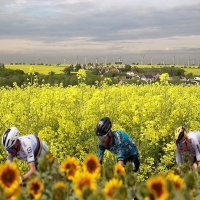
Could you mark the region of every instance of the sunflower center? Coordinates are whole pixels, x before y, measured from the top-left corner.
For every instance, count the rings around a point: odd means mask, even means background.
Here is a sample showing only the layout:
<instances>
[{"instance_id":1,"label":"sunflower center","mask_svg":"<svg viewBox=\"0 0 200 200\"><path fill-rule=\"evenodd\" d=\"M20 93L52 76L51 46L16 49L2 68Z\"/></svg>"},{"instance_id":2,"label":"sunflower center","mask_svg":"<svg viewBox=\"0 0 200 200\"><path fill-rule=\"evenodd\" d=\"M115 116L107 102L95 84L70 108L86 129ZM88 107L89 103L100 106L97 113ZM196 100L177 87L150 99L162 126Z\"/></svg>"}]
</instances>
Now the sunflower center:
<instances>
[{"instance_id":1,"label":"sunflower center","mask_svg":"<svg viewBox=\"0 0 200 200\"><path fill-rule=\"evenodd\" d=\"M54 195L54 199L57 200L63 199L62 198L62 193L60 191L56 191Z\"/></svg>"},{"instance_id":2,"label":"sunflower center","mask_svg":"<svg viewBox=\"0 0 200 200\"><path fill-rule=\"evenodd\" d=\"M152 188L156 193L156 194L159 198L161 196L163 192L163 188L161 183L154 183L152 186Z\"/></svg>"},{"instance_id":3,"label":"sunflower center","mask_svg":"<svg viewBox=\"0 0 200 200\"><path fill-rule=\"evenodd\" d=\"M10 170L6 171L6 172L2 174L2 181L6 187L8 187L13 184L13 183L16 178L16 176L14 175L16 175L14 171Z\"/></svg>"},{"instance_id":4,"label":"sunflower center","mask_svg":"<svg viewBox=\"0 0 200 200\"><path fill-rule=\"evenodd\" d=\"M181 187L180 183L176 182L174 184L176 189L178 189L178 191Z\"/></svg>"},{"instance_id":5,"label":"sunflower center","mask_svg":"<svg viewBox=\"0 0 200 200\"><path fill-rule=\"evenodd\" d=\"M111 187L107 193L108 196L112 196L114 192L117 188L118 187L115 186Z\"/></svg>"},{"instance_id":6,"label":"sunflower center","mask_svg":"<svg viewBox=\"0 0 200 200\"><path fill-rule=\"evenodd\" d=\"M39 184L35 183L33 183L31 189L34 193L38 193L40 189L40 188Z\"/></svg>"},{"instance_id":7,"label":"sunflower center","mask_svg":"<svg viewBox=\"0 0 200 200\"><path fill-rule=\"evenodd\" d=\"M76 168L71 168L68 173L69 175L73 176L75 174L76 170Z\"/></svg>"},{"instance_id":8,"label":"sunflower center","mask_svg":"<svg viewBox=\"0 0 200 200\"><path fill-rule=\"evenodd\" d=\"M88 160L87 167L87 168L90 173L95 171L97 167L95 162L91 160L89 162Z\"/></svg>"},{"instance_id":9,"label":"sunflower center","mask_svg":"<svg viewBox=\"0 0 200 200\"><path fill-rule=\"evenodd\" d=\"M82 179L79 183L79 189L82 190L84 186L89 186L90 184L90 180L88 179Z\"/></svg>"}]
</instances>

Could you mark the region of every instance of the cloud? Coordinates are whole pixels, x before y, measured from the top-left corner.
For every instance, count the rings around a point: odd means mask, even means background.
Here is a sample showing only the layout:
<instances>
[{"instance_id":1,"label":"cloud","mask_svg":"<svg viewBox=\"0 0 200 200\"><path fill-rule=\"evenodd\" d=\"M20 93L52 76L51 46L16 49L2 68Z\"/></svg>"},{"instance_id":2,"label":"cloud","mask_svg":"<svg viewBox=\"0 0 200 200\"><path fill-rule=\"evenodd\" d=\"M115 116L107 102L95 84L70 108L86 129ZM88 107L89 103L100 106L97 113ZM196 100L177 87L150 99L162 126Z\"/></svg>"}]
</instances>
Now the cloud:
<instances>
[{"instance_id":1,"label":"cloud","mask_svg":"<svg viewBox=\"0 0 200 200\"><path fill-rule=\"evenodd\" d=\"M114 0L101 0L101 2L94 0L46 0L42 1L36 0L11 0L9 1L1 0L0 15L0 24L1 28L0 35L0 52L13 52L22 51L34 52L52 51L54 47L58 53L64 50L68 52L93 54L95 52L100 53L105 50L111 52L111 54L123 52L132 53L134 48L137 51L143 51L169 49L197 49L200 45L199 39L200 33L199 18L200 20L200 4L199 0L170 0L166 1L162 0L154 0L150 1L140 0ZM163 47L166 42L168 46Z\"/></svg>"}]
</instances>

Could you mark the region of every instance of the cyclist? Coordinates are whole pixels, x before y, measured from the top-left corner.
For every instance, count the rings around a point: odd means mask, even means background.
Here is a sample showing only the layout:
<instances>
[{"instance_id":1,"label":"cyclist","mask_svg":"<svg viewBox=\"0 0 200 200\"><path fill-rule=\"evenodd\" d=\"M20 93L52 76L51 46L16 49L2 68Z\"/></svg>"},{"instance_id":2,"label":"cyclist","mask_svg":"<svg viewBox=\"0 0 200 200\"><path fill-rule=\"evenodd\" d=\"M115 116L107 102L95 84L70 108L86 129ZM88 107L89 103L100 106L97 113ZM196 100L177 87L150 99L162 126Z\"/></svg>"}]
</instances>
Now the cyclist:
<instances>
[{"instance_id":1,"label":"cyclist","mask_svg":"<svg viewBox=\"0 0 200 200\"><path fill-rule=\"evenodd\" d=\"M19 136L19 132L17 128L15 127L11 127L4 132L2 136L2 143L8 154L7 158L8 162L12 162L14 157L18 158L18 159L27 161L29 167L29 171L22 176L21 179L23 181L27 180L28 178L36 172L37 167L38 163L37 158L42 157L45 153L49 151L48 147L44 142L39 140L39 139L36 135L32 134L21 136Z\"/></svg>"},{"instance_id":2,"label":"cyclist","mask_svg":"<svg viewBox=\"0 0 200 200\"><path fill-rule=\"evenodd\" d=\"M200 132L198 131L191 131L187 133L185 127L181 126L182 127L178 127L175 131L176 147L176 161L179 165L183 163L183 157L184 153L189 153L189 154L191 157L193 162L192 167L193 169L197 169L195 168L200 167Z\"/></svg>"},{"instance_id":3,"label":"cyclist","mask_svg":"<svg viewBox=\"0 0 200 200\"><path fill-rule=\"evenodd\" d=\"M96 135L97 135L99 139L98 152L98 157L100 161L101 165L102 163L105 150L108 150L113 153L117 156L117 161L123 165L124 165L128 162L132 162L133 166L135 172L138 171L140 164L138 151L136 146L129 136L124 132L119 130L112 131L111 129L112 127L112 123L110 119L111 118L105 117L100 120L96 126Z\"/></svg>"}]
</instances>

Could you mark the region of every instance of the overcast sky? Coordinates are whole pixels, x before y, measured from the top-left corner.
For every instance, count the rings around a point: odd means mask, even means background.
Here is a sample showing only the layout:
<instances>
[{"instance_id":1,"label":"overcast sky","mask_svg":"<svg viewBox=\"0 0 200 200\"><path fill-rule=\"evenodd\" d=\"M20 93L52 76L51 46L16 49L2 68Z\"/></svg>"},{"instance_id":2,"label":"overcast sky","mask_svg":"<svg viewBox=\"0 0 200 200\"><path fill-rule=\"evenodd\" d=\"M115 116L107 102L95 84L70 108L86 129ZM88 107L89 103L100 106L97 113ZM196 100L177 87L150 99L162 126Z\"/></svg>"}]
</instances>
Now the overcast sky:
<instances>
[{"instance_id":1,"label":"overcast sky","mask_svg":"<svg viewBox=\"0 0 200 200\"><path fill-rule=\"evenodd\" d=\"M162 54L177 60L180 55L187 55L187 59L192 58L194 62L199 62L200 58L200 0L99 0L16 0L0 0L0 62L35 62L39 61L44 62L74 62L81 59L88 62L96 59L107 61L112 58L119 59L125 59L134 55L134 56L144 60L153 55Z\"/></svg>"}]
</instances>

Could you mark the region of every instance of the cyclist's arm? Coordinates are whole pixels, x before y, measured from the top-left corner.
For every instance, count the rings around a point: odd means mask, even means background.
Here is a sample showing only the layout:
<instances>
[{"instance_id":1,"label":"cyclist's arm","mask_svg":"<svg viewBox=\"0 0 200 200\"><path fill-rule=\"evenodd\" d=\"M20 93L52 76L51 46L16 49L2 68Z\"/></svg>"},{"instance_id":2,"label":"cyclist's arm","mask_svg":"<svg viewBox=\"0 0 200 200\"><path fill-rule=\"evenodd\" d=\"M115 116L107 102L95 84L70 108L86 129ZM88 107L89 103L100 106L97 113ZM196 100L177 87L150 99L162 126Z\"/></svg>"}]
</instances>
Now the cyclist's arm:
<instances>
[{"instance_id":1,"label":"cyclist's arm","mask_svg":"<svg viewBox=\"0 0 200 200\"><path fill-rule=\"evenodd\" d=\"M98 157L101 164L102 164L103 160L104 152L105 152L105 148L103 148L103 146L99 144L98 147Z\"/></svg>"},{"instance_id":2,"label":"cyclist's arm","mask_svg":"<svg viewBox=\"0 0 200 200\"><path fill-rule=\"evenodd\" d=\"M120 146L119 148L118 146L117 155L117 162L121 164L124 164L124 158L123 151Z\"/></svg>"},{"instance_id":3,"label":"cyclist's arm","mask_svg":"<svg viewBox=\"0 0 200 200\"><path fill-rule=\"evenodd\" d=\"M9 152L8 154L7 161L10 162L12 162L13 161L13 157Z\"/></svg>"},{"instance_id":4,"label":"cyclist's arm","mask_svg":"<svg viewBox=\"0 0 200 200\"><path fill-rule=\"evenodd\" d=\"M29 164L28 162L29 170L26 174L25 173L22 177L22 181L25 181L26 180L36 172L36 169L35 162L30 162Z\"/></svg>"},{"instance_id":5,"label":"cyclist's arm","mask_svg":"<svg viewBox=\"0 0 200 200\"><path fill-rule=\"evenodd\" d=\"M176 154L175 152L176 156L176 162L178 165L182 164L182 159L181 155L178 151L177 146L176 149Z\"/></svg>"},{"instance_id":6,"label":"cyclist's arm","mask_svg":"<svg viewBox=\"0 0 200 200\"><path fill-rule=\"evenodd\" d=\"M196 161L193 165L193 168L196 169L198 167L200 167L200 145L198 141L199 140L193 140L193 146L195 150Z\"/></svg>"},{"instance_id":7,"label":"cyclist's arm","mask_svg":"<svg viewBox=\"0 0 200 200\"><path fill-rule=\"evenodd\" d=\"M119 164L124 165L124 161L122 160L118 160L118 162Z\"/></svg>"},{"instance_id":8,"label":"cyclist's arm","mask_svg":"<svg viewBox=\"0 0 200 200\"><path fill-rule=\"evenodd\" d=\"M34 153L31 142L30 140L26 140L28 141L24 141L22 147L27 157L28 167L29 165L29 171L25 174L22 176L22 181L27 180L30 176L34 174L36 170L35 161Z\"/></svg>"},{"instance_id":9,"label":"cyclist's arm","mask_svg":"<svg viewBox=\"0 0 200 200\"><path fill-rule=\"evenodd\" d=\"M123 146L122 135L121 137L117 131L115 134L115 142L117 146L117 150L116 152L117 158L117 162L121 164L124 164L124 149L125 147Z\"/></svg>"}]
</instances>

